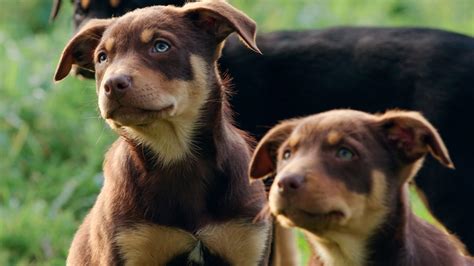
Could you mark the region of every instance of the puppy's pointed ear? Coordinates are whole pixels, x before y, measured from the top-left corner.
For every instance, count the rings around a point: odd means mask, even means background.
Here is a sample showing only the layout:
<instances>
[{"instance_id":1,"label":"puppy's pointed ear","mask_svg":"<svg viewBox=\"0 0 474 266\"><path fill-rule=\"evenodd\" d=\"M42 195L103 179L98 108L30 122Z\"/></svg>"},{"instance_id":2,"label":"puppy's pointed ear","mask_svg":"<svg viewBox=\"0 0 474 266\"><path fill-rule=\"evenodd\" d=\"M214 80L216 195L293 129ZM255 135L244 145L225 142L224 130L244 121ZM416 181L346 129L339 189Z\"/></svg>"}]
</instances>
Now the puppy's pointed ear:
<instances>
[{"instance_id":1,"label":"puppy's pointed ear","mask_svg":"<svg viewBox=\"0 0 474 266\"><path fill-rule=\"evenodd\" d=\"M288 120L281 123L270 130L262 139L258 144L254 152L250 163L249 170L249 175L251 179L257 179L262 178L270 174L275 172L276 168L276 158L278 149L283 142L287 139L292 132L296 125L298 124L299 120Z\"/></svg>"},{"instance_id":2,"label":"puppy's pointed ear","mask_svg":"<svg viewBox=\"0 0 474 266\"><path fill-rule=\"evenodd\" d=\"M236 9L229 4L222 0L210 0L206 1L190 3L184 6L185 11L194 22L199 26L215 36L218 43L222 42L229 34L236 32L247 46L254 51L258 53L261 53L256 44L256 23L250 18L242 12Z\"/></svg>"},{"instance_id":3,"label":"puppy's pointed ear","mask_svg":"<svg viewBox=\"0 0 474 266\"><path fill-rule=\"evenodd\" d=\"M379 117L379 125L386 137L389 144L397 150L402 160L411 163L423 157L428 153L429 153L441 163L449 168L454 168L447 149L443 141L437 131L430 122L428 122L419 112L399 111L389 111Z\"/></svg>"},{"instance_id":4,"label":"puppy's pointed ear","mask_svg":"<svg viewBox=\"0 0 474 266\"><path fill-rule=\"evenodd\" d=\"M66 46L63 51L54 76L54 81L60 81L68 75L73 65L77 65L77 66L94 72L94 64L93 55L95 49L99 43L103 33L113 20L114 19L95 19L88 22L69 42Z\"/></svg>"}]
</instances>

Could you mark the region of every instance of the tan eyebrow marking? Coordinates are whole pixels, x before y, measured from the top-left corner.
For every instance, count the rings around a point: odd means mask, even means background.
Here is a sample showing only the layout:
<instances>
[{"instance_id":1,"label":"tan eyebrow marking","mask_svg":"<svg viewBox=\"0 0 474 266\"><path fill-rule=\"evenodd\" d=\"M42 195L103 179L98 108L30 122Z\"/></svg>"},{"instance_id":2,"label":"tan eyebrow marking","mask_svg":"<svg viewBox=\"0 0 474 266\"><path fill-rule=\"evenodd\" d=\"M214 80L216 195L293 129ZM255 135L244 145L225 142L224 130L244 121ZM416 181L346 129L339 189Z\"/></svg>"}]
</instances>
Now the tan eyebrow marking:
<instances>
[{"instance_id":1,"label":"tan eyebrow marking","mask_svg":"<svg viewBox=\"0 0 474 266\"><path fill-rule=\"evenodd\" d=\"M110 3L111 7L115 8L120 4L120 0L110 0Z\"/></svg>"},{"instance_id":2,"label":"tan eyebrow marking","mask_svg":"<svg viewBox=\"0 0 474 266\"><path fill-rule=\"evenodd\" d=\"M145 31L144 29L140 35L140 39L143 43L147 43L150 42L154 34L154 32L150 29L145 29Z\"/></svg>"},{"instance_id":3,"label":"tan eyebrow marking","mask_svg":"<svg viewBox=\"0 0 474 266\"><path fill-rule=\"evenodd\" d=\"M105 48L107 51L111 51L114 47L115 43L115 38L110 38L106 40L105 44Z\"/></svg>"},{"instance_id":4,"label":"tan eyebrow marking","mask_svg":"<svg viewBox=\"0 0 474 266\"><path fill-rule=\"evenodd\" d=\"M330 145L334 145L340 142L343 136L340 132L332 130L328 133L327 137L327 141Z\"/></svg>"},{"instance_id":5,"label":"tan eyebrow marking","mask_svg":"<svg viewBox=\"0 0 474 266\"><path fill-rule=\"evenodd\" d=\"M81 0L80 2L81 8L85 10L88 9L88 8L90 4L90 0Z\"/></svg>"},{"instance_id":6,"label":"tan eyebrow marking","mask_svg":"<svg viewBox=\"0 0 474 266\"><path fill-rule=\"evenodd\" d=\"M289 139L287 143L289 147L290 147L294 148L298 146L300 139L298 135L297 136L293 136Z\"/></svg>"}]
</instances>

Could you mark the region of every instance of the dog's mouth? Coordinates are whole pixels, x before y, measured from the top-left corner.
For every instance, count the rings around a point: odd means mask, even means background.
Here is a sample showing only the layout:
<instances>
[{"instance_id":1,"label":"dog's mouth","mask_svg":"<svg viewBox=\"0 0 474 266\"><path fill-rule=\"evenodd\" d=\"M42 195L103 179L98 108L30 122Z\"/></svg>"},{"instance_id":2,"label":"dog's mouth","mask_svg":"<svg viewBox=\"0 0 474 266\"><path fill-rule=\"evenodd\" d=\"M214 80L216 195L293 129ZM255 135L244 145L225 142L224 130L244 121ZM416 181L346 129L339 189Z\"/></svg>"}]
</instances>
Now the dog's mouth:
<instances>
[{"instance_id":1,"label":"dog's mouth","mask_svg":"<svg viewBox=\"0 0 474 266\"><path fill-rule=\"evenodd\" d=\"M280 215L285 217L290 220L294 220L295 224L299 221L312 221L317 223L321 221L339 222L344 220L347 216L343 208L336 206L338 204L331 204L332 207L328 206L328 203L318 202L320 203L314 202L310 205L306 204L308 199L282 197L277 193L270 193L269 200L271 211L276 216Z\"/></svg>"},{"instance_id":2,"label":"dog's mouth","mask_svg":"<svg viewBox=\"0 0 474 266\"><path fill-rule=\"evenodd\" d=\"M290 210L284 209L277 211L279 215L283 215L291 219L292 216L299 216L304 218L313 219L318 219L325 220L329 219L338 220L342 219L346 216L345 215L342 211L336 210L334 210L326 212L320 212L308 211L300 209L292 209Z\"/></svg>"},{"instance_id":3,"label":"dog's mouth","mask_svg":"<svg viewBox=\"0 0 474 266\"><path fill-rule=\"evenodd\" d=\"M117 126L134 126L143 127L148 125L156 121L156 120L165 118L174 115L175 108L175 104L170 104L158 109L148 109L136 107L125 106L121 106L110 111L105 114L104 118L112 120Z\"/></svg>"},{"instance_id":4,"label":"dog's mouth","mask_svg":"<svg viewBox=\"0 0 474 266\"><path fill-rule=\"evenodd\" d=\"M286 209L280 209L273 212L276 217L282 222L288 226L296 226L305 229L314 231L318 231L325 230L334 225L340 224L344 220L346 216L343 211L337 210L326 211L322 212L316 211L309 211L297 208L290 208Z\"/></svg>"},{"instance_id":5,"label":"dog's mouth","mask_svg":"<svg viewBox=\"0 0 474 266\"><path fill-rule=\"evenodd\" d=\"M318 213L320 212L310 212L302 210L299 210L302 214L312 219L330 219L339 220L344 218L345 216L343 212L338 210L333 210L333 211Z\"/></svg>"}]
</instances>

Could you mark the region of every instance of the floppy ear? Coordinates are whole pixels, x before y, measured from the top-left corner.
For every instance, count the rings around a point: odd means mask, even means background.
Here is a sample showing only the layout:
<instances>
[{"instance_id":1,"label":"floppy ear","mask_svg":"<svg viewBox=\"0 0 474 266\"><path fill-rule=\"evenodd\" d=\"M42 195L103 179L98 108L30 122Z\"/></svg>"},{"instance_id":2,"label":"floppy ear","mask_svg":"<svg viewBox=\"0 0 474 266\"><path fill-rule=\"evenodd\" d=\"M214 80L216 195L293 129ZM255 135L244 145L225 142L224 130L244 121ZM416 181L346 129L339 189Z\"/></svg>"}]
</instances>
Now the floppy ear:
<instances>
[{"instance_id":1,"label":"floppy ear","mask_svg":"<svg viewBox=\"0 0 474 266\"><path fill-rule=\"evenodd\" d=\"M403 160L411 163L423 157L428 153L429 153L441 163L447 167L454 168L447 149L436 129L418 112L398 111L389 111L379 117L379 123L390 145L393 145L397 150Z\"/></svg>"},{"instance_id":2,"label":"floppy ear","mask_svg":"<svg viewBox=\"0 0 474 266\"><path fill-rule=\"evenodd\" d=\"M292 132L296 125L298 124L299 120L288 120L284 121L270 130L262 139L258 144L254 152L250 163L249 170L249 175L251 179L257 179L262 178L272 173L276 170L276 157L277 151L279 147L288 137Z\"/></svg>"},{"instance_id":3,"label":"floppy ear","mask_svg":"<svg viewBox=\"0 0 474 266\"><path fill-rule=\"evenodd\" d=\"M95 49L99 43L103 33L113 20L114 19L95 19L88 22L68 43L63 51L55 73L54 80L59 81L66 77L69 73L73 65L94 72L94 64L93 55Z\"/></svg>"},{"instance_id":4,"label":"floppy ear","mask_svg":"<svg viewBox=\"0 0 474 266\"><path fill-rule=\"evenodd\" d=\"M241 39L249 48L258 53L261 53L257 46L255 41L256 35L256 25L254 21L242 12L236 9L229 4L222 0L210 0L206 1L189 3L184 6L185 12L190 18L196 22L198 26L203 28L210 33L214 35L219 43L223 41L227 36L233 32L237 32Z\"/></svg>"}]
</instances>

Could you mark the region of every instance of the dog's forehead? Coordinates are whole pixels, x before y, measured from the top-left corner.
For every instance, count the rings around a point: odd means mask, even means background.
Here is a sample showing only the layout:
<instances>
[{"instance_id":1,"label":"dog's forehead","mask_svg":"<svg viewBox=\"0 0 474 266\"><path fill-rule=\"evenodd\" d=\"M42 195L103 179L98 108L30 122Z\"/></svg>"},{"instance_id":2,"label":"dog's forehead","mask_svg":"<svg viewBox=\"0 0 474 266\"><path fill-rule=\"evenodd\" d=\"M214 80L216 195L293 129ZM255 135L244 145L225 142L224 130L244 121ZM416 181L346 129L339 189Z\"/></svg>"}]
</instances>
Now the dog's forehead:
<instances>
[{"instance_id":1,"label":"dog's forehead","mask_svg":"<svg viewBox=\"0 0 474 266\"><path fill-rule=\"evenodd\" d=\"M360 132L367 131L367 124L375 118L371 115L363 112L351 110L334 110L325 112L310 116L302 120L300 124L295 128L294 133L297 135L309 136L313 135L315 136L324 133L330 133L334 139L337 134L341 136L346 133L351 133L355 131Z\"/></svg>"},{"instance_id":2,"label":"dog's forehead","mask_svg":"<svg viewBox=\"0 0 474 266\"><path fill-rule=\"evenodd\" d=\"M104 33L103 40L113 37L116 38L129 38L142 35L143 31L158 30L166 30L174 33L178 35L185 32L184 22L182 12L178 8L170 6L154 6L135 10L115 20Z\"/></svg>"}]
</instances>

